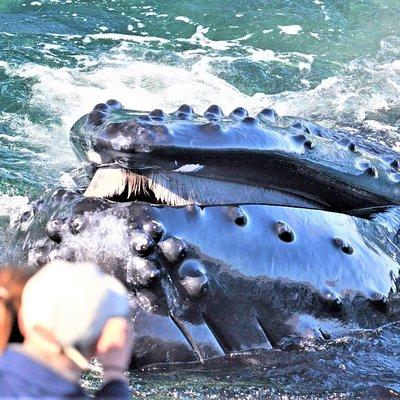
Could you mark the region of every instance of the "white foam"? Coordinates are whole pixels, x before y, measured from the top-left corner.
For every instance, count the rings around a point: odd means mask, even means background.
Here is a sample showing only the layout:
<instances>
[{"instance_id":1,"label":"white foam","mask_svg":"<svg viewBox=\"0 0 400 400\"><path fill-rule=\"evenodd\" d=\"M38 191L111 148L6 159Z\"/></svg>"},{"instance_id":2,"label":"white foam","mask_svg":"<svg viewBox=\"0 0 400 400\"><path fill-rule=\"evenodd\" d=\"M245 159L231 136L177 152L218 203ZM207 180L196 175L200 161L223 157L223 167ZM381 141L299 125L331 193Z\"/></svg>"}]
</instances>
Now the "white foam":
<instances>
[{"instance_id":1,"label":"white foam","mask_svg":"<svg viewBox=\"0 0 400 400\"><path fill-rule=\"evenodd\" d=\"M215 58L207 56L203 48L187 51L181 55L188 59L199 59L189 67L169 66L136 60L127 54L130 49L129 45L123 43L97 61L84 56L76 57L80 62L81 68L67 68L55 69L34 64L29 64L15 72L24 77L33 77L39 82L33 86L33 96L31 102L35 105L48 109L63 120L63 135L67 138L69 129L73 122L97 103L112 98L120 100L126 107L141 110L148 110L159 108L169 111L175 110L180 104L187 103L195 107L197 112L202 112L211 104L217 103L228 113L237 106L247 107L250 112L258 112L262 107L272 106L281 114L298 115L307 117L311 115L315 118L323 120L327 117L334 119L341 118L342 114L354 113L354 121L363 121L367 109L373 110L386 107L390 101L397 101L400 97L400 87L396 88L395 70L399 65L395 63L384 65L374 71L372 78L383 82L390 87L380 93L366 96L364 85L358 81L356 77L332 77L324 80L314 89L302 92L285 92L274 95L259 93L248 97L225 81L215 75L211 65ZM285 55L277 54L270 50L246 48L252 61L277 61L288 64L294 58L301 69L310 69L313 62L313 56L300 53ZM234 61L233 57L221 56L218 60L227 62ZM208 31L204 28L200 31L203 36ZM393 75L393 79L389 79L388 70ZM220 47L232 46L231 42Z\"/></svg>"},{"instance_id":2,"label":"white foam","mask_svg":"<svg viewBox=\"0 0 400 400\"><path fill-rule=\"evenodd\" d=\"M149 36L129 35L125 34L107 33L99 33L95 34L88 35L85 37L94 40L101 40L120 41L124 41L140 43L153 42L158 42L162 44L168 43L169 40L162 38Z\"/></svg>"},{"instance_id":3,"label":"white foam","mask_svg":"<svg viewBox=\"0 0 400 400\"><path fill-rule=\"evenodd\" d=\"M79 190L75 181L69 173L62 173L59 179L58 184L62 187L69 190L74 191Z\"/></svg>"},{"instance_id":4,"label":"white foam","mask_svg":"<svg viewBox=\"0 0 400 400\"><path fill-rule=\"evenodd\" d=\"M13 136L1 133L0 135L0 139L10 142L15 142L13 143L20 142L24 139L18 136ZM0 115L0 122L3 119Z\"/></svg>"},{"instance_id":5,"label":"white foam","mask_svg":"<svg viewBox=\"0 0 400 400\"><path fill-rule=\"evenodd\" d=\"M43 43L43 50L47 51L56 50L60 50L63 48L60 45L51 43Z\"/></svg>"},{"instance_id":6,"label":"white foam","mask_svg":"<svg viewBox=\"0 0 400 400\"><path fill-rule=\"evenodd\" d=\"M321 40L321 39L318 33L314 32L310 32L309 34L313 37L319 40Z\"/></svg>"},{"instance_id":7,"label":"white foam","mask_svg":"<svg viewBox=\"0 0 400 400\"><path fill-rule=\"evenodd\" d=\"M278 56L275 52L269 49L264 50L260 49L255 49L250 47L245 49L250 53L249 59L256 62L269 62L274 61L281 62L286 64L290 63L289 62L287 58L282 56Z\"/></svg>"},{"instance_id":8,"label":"white foam","mask_svg":"<svg viewBox=\"0 0 400 400\"><path fill-rule=\"evenodd\" d=\"M0 194L0 217L8 217L10 220L10 225L14 223L19 216L24 212L30 210L28 203L29 201L28 197L24 196L18 196L20 195L13 196L4 194Z\"/></svg>"},{"instance_id":9,"label":"white foam","mask_svg":"<svg viewBox=\"0 0 400 400\"><path fill-rule=\"evenodd\" d=\"M84 113L89 111L96 103L112 98L118 98L126 107L142 110L150 110L154 108L160 108L171 111L177 108L180 104L189 103L201 110L216 102L222 106L232 104L238 105L247 97L223 80L213 75L209 68L210 59L206 57L188 69L149 63L135 60L123 53L116 53L113 58L105 57L101 58L94 68L90 60L87 60L89 68L57 69L36 65L27 65L24 69L19 71L20 75L34 77L39 81L33 88L34 96L32 100L35 104L49 108L57 115L61 115L65 126L70 125Z\"/></svg>"},{"instance_id":10,"label":"white foam","mask_svg":"<svg viewBox=\"0 0 400 400\"><path fill-rule=\"evenodd\" d=\"M0 68L4 69L5 73L11 75L13 71L9 64L5 61L0 60Z\"/></svg>"},{"instance_id":11,"label":"white foam","mask_svg":"<svg viewBox=\"0 0 400 400\"><path fill-rule=\"evenodd\" d=\"M322 0L314 0L314 4L319 5L324 16L325 21L327 21L331 19L331 18L328 13L326 9L326 7Z\"/></svg>"},{"instance_id":12,"label":"white foam","mask_svg":"<svg viewBox=\"0 0 400 400\"><path fill-rule=\"evenodd\" d=\"M60 126L55 123L34 123L25 116L12 113L0 113L0 121L9 126L10 130L16 134L10 135L3 134L1 137L9 142L18 142L18 149L19 153L27 155L29 157L27 161L32 172L37 179L41 173L50 169L61 170L76 164L76 160L68 143L67 126ZM49 183L48 176L41 177ZM28 147L25 143L28 142Z\"/></svg>"},{"instance_id":13,"label":"white foam","mask_svg":"<svg viewBox=\"0 0 400 400\"><path fill-rule=\"evenodd\" d=\"M191 20L187 17L183 16L176 16L175 19L177 21L181 21L189 24L190 22L191 24Z\"/></svg>"},{"instance_id":14,"label":"white foam","mask_svg":"<svg viewBox=\"0 0 400 400\"><path fill-rule=\"evenodd\" d=\"M387 124L385 124L375 120L365 119L363 122L366 127L376 131L389 132L396 134L398 133L398 127Z\"/></svg>"},{"instance_id":15,"label":"white foam","mask_svg":"<svg viewBox=\"0 0 400 400\"><path fill-rule=\"evenodd\" d=\"M301 70L311 70L312 65L314 61L314 56L307 54L297 52L293 52L284 54L278 54L273 51L269 49L257 49L252 47L244 46L243 48L250 53L249 59L255 62L279 62L288 65L294 65L297 61L298 68Z\"/></svg>"},{"instance_id":16,"label":"white foam","mask_svg":"<svg viewBox=\"0 0 400 400\"><path fill-rule=\"evenodd\" d=\"M116 97L125 107L140 110L150 110L161 107L165 112L172 112L184 103L192 105L200 114L211 104L219 104L227 115L234 107L243 106L253 115L265 107L273 107L280 115L298 115L318 121L327 121L359 123L368 118L368 111L381 110L400 102L400 92L399 61L370 67L355 64L352 71L347 76L326 78L315 88L298 92L284 92L277 94L257 93L252 96L247 96L218 76L212 66L216 60L228 64L237 59L231 56L207 56L207 47L227 49L239 45L247 37L215 43L206 38L208 28L198 27L197 35L202 47L181 53L182 65L170 66L140 61L131 56L131 45L127 40L151 41L160 39L127 35L101 34L90 35L91 40L103 38L123 39L121 44L97 59L82 55L76 55L79 67L58 69L36 64L28 64L13 69L6 63L0 61L0 68L4 68L8 74L14 74L23 78L33 78L36 83L32 86L31 106L46 110L48 114L60 119L62 124L34 123L19 115L0 114L0 118L8 118L6 122L17 135L2 137L8 141L25 139L45 150L37 156L38 164L45 162L51 168L61 170L77 163L68 143L69 130L73 123L84 114L90 111L94 105ZM242 46L248 53L248 58L255 62L273 62L290 63L305 71L310 69L314 60L312 55L297 53L280 54L267 49L254 49ZM361 73L368 73L368 80L363 81L358 78Z\"/></svg>"},{"instance_id":17,"label":"white foam","mask_svg":"<svg viewBox=\"0 0 400 400\"><path fill-rule=\"evenodd\" d=\"M346 75L327 78L313 89L302 92L285 92L275 95L267 96L259 93L260 98L264 98L278 113L286 115L295 115L319 121L331 126L340 125L360 126L364 124L367 128L371 129L371 122L367 122L369 113L376 112L383 115L392 105L400 103L400 77L396 69L397 65L396 62L379 65L371 64L366 67L364 63L354 62L351 66L350 72Z\"/></svg>"},{"instance_id":18,"label":"white foam","mask_svg":"<svg viewBox=\"0 0 400 400\"><path fill-rule=\"evenodd\" d=\"M278 25L279 30L280 28L280 33L282 34L293 35L297 35L302 31L302 27L299 25L289 25L285 26L281 25Z\"/></svg>"},{"instance_id":19,"label":"white foam","mask_svg":"<svg viewBox=\"0 0 400 400\"><path fill-rule=\"evenodd\" d=\"M176 41L191 43L190 44L221 51L227 50L230 48L241 45L240 43L252 37L252 34L248 34L242 37L236 39L228 40L212 40L206 37L206 35L209 31L209 28L201 25L196 27L196 31L189 39L185 38L180 38Z\"/></svg>"},{"instance_id":20,"label":"white foam","mask_svg":"<svg viewBox=\"0 0 400 400\"><path fill-rule=\"evenodd\" d=\"M309 63L299 62L298 66L300 71L305 70L311 70L311 64Z\"/></svg>"}]
</instances>

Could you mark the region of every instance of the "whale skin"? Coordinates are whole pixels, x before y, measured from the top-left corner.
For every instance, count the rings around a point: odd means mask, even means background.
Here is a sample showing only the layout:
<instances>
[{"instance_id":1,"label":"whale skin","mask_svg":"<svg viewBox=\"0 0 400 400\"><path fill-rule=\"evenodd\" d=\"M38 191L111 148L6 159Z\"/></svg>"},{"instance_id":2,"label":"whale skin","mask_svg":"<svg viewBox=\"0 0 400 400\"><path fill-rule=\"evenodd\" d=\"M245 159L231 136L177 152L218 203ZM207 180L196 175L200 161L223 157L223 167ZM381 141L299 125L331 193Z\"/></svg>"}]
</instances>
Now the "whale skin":
<instances>
[{"instance_id":1,"label":"whale skin","mask_svg":"<svg viewBox=\"0 0 400 400\"><path fill-rule=\"evenodd\" d=\"M201 116L185 104L171 115L159 110L143 112L126 109L116 100L97 105L74 125L71 131L71 143L81 167L69 172L70 182L48 192L43 198L32 203L31 209L22 215L15 228L8 255L10 261L39 268L50 260L91 261L122 280L129 290L134 340L133 368L166 363L202 361L251 350L289 349L302 341L327 341L350 330L376 327L398 319L400 306L399 289L400 156L391 149L344 132L330 130L300 118L278 116L274 110L266 108L252 118L244 108L237 108L227 115L217 106L212 106Z\"/></svg>"}]
</instances>

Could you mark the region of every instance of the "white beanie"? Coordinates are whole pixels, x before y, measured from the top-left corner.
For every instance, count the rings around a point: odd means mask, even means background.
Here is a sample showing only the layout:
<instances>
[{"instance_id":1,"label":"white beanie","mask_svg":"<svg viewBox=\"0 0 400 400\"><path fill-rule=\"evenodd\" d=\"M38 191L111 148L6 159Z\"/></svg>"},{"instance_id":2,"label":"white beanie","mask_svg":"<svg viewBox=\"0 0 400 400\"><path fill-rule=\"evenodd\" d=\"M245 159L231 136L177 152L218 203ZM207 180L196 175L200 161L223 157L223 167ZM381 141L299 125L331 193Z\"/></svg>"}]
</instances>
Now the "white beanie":
<instances>
[{"instance_id":1,"label":"white beanie","mask_svg":"<svg viewBox=\"0 0 400 400\"><path fill-rule=\"evenodd\" d=\"M129 309L126 289L117 279L103 272L95 264L85 263L72 263L61 261L55 261L43 267L27 282L22 295L22 319L27 336L35 331L36 327L44 328L53 335L58 344L64 347L79 347L84 348L95 343L99 336L107 320L112 317L127 317Z\"/></svg>"}]
</instances>

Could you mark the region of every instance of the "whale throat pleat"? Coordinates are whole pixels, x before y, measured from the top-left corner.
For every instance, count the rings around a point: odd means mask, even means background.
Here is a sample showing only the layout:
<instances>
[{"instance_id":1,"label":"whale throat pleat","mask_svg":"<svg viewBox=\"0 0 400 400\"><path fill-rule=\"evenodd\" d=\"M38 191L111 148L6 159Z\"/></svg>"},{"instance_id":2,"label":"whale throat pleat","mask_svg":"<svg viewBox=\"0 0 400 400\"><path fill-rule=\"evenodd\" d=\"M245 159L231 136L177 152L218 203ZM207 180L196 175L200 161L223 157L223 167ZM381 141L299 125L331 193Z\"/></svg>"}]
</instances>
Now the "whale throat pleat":
<instances>
[{"instance_id":1,"label":"whale throat pleat","mask_svg":"<svg viewBox=\"0 0 400 400\"><path fill-rule=\"evenodd\" d=\"M139 174L135 172L120 168L100 168L96 172L84 194L87 197L96 197L113 199L117 198L125 200L148 199L152 198L159 204L165 204L173 206L183 206L191 204L206 205L249 204L260 204L281 205L311 208L322 208L311 201L296 195L269 188L265 188L233 182L213 179L181 173L159 170L143 171Z\"/></svg>"}]
</instances>

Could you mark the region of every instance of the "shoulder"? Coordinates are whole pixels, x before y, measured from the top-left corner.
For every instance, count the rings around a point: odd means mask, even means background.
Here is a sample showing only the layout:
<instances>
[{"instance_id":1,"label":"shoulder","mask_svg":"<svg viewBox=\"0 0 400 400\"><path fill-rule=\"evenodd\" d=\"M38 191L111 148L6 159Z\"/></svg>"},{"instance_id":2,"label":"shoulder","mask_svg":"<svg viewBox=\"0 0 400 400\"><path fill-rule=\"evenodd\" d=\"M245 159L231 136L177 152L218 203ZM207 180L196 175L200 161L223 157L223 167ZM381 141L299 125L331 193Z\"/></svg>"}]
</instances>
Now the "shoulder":
<instances>
[{"instance_id":1,"label":"shoulder","mask_svg":"<svg viewBox=\"0 0 400 400\"><path fill-rule=\"evenodd\" d=\"M127 399L132 399L132 395L129 390L127 385L124 381L118 380L111 380L104 384L100 390L99 390L95 396L95 399L104 399L117 398L121 400Z\"/></svg>"},{"instance_id":2,"label":"shoulder","mask_svg":"<svg viewBox=\"0 0 400 400\"><path fill-rule=\"evenodd\" d=\"M8 349L0 358L0 398L6 397L7 398L30 397L60 399L69 398L85 398L85 394L79 385L66 380L59 375L29 357L21 352Z\"/></svg>"},{"instance_id":3,"label":"shoulder","mask_svg":"<svg viewBox=\"0 0 400 400\"><path fill-rule=\"evenodd\" d=\"M36 393L28 393L28 390L33 389L32 387L28 389L26 385L26 381L19 379L19 375L12 373L15 372L11 369L0 369L0 398L17 398L28 394L33 395Z\"/></svg>"}]
</instances>

